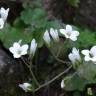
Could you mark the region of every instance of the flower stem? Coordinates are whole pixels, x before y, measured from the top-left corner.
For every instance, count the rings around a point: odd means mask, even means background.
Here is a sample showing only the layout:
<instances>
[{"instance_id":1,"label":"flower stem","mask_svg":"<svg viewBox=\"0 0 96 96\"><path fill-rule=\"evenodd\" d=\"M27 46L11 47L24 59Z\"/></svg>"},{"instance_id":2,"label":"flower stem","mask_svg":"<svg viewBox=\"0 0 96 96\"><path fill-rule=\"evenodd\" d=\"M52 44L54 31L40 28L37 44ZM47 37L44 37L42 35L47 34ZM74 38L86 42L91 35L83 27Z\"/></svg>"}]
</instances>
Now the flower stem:
<instances>
[{"instance_id":1,"label":"flower stem","mask_svg":"<svg viewBox=\"0 0 96 96\"><path fill-rule=\"evenodd\" d=\"M23 58L20 59L23 61L23 62L28 68L32 77L33 77L34 81L39 88L40 85L39 82L37 80L31 68L32 68L32 62L30 62L29 64L27 62L25 62L25 60ZM30 65L29 65L30 64Z\"/></svg>"},{"instance_id":2,"label":"flower stem","mask_svg":"<svg viewBox=\"0 0 96 96\"><path fill-rule=\"evenodd\" d=\"M50 51L51 53L55 59L59 62L64 64L68 63L69 65L69 62L64 61L60 59L56 56L55 55L50 49Z\"/></svg>"},{"instance_id":3,"label":"flower stem","mask_svg":"<svg viewBox=\"0 0 96 96\"><path fill-rule=\"evenodd\" d=\"M35 76L31 68L31 67L30 65L29 69L32 76L37 86L41 86L40 85Z\"/></svg>"},{"instance_id":4,"label":"flower stem","mask_svg":"<svg viewBox=\"0 0 96 96\"><path fill-rule=\"evenodd\" d=\"M71 65L69 68L68 68L64 71L59 74L55 77L49 81L41 85L37 88L36 87L35 92L46 86L50 84L60 77L64 74L68 72L72 67Z\"/></svg>"},{"instance_id":5,"label":"flower stem","mask_svg":"<svg viewBox=\"0 0 96 96\"><path fill-rule=\"evenodd\" d=\"M31 75L32 75L33 78L37 86L39 87L40 85L34 74L32 70L32 61L31 59L29 63L30 65L29 70Z\"/></svg>"}]
</instances>

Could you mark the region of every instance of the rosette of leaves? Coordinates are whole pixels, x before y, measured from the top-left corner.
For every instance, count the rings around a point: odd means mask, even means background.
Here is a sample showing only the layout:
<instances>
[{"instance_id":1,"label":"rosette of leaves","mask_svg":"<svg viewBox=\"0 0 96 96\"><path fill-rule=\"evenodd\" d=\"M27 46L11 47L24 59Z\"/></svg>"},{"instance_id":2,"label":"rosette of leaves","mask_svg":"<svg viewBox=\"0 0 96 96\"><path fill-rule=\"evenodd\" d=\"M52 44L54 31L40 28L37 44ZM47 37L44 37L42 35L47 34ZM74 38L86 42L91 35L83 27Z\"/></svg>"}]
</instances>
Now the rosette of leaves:
<instances>
[{"instance_id":1,"label":"rosette of leaves","mask_svg":"<svg viewBox=\"0 0 96 96\"><path fill-rule=\"evenodd\" d=\"M18 40L22 40L22 43L27 43L31 42L32 38L35 38L38 44L38 47L41 47L43 44L43 35L46 29L51 28L49 27L57 28L61 26L58 21L54 20L56 21L49 21L47 18L47 14L45 10L43 8L39 7L35 7L33 8L29 7L25 7L23 11L22 11L20 16L16 18L16 19L13 24L14 25L6 24L6 26L1 30L0 31L0 39L5 47L8 48L15 42L20 41Z\"/></svg>"}]
</instances>

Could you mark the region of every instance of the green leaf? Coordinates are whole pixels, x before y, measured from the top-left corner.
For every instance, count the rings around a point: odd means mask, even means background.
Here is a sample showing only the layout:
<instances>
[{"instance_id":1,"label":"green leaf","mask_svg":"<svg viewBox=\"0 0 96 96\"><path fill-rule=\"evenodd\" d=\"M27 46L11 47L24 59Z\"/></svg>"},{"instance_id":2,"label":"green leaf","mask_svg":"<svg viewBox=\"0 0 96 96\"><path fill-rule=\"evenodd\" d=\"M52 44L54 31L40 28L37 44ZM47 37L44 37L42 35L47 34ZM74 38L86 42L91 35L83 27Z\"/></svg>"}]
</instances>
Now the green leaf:
<instances>
[{"instance_id":1,"label":"green leaf","mask_svg":"<svg viewBox=\"0 0 96 96\"><path fill-rule=\"evenodd\" d=\"M80 36L79 34L78 39L75 43L75 45L79 47L79 48L83 48L81 47L86 48L87 48L96 44L96 32L92 32L91 30L84 29L80 29L79 27L78 31L80 32Z\"/></svg>"},{"instance_id":2,"label":"green leaf","mask_svg":"<svg viewBox=\"0 0 96 96\"><path fill-rule=\"evenodd\" d=\"M35 24L33 23L38 21L38 23L40 19L44 19L42 20L47 19L45 17L47 16L46 12L44 12L46 11L40 8L30 9L32 8L26 8L21 14L21 18L24 22L26 24L33 24L31 23Z\"/></svg>"},{"instance_id":3,"label":"green leaf","mask_svg":"<svg viewBox=\"0 0 96 96\"><path fill-rule=\"evenodd\" d=\"M80 65L78 69L77 70L78 73L80 77L85 78L87 80L94 80L94 79L96 75L96 65L90 62L89 63Z\"/></svg>"},{"instance_id":4,"label":"green leaf","mask_svg":"<svg viewBox=\"0 0 96 96\"><path fill-rule=\"evenodd\" d=\"M72 91L76 90L83 91L85 87L86 83L86 80L85 80L81 78L77 75L73 75L75 76L66 76L64 79L65 87L63 88L67 91Z\"/></svg>"},{"instance_id":5,"label":"green leaf","mask_svg":"<svg viewBox=\"0 0 96 96\"><path fill-rule=\"evenodd\" d=\"M5 26L5 27L2 31L1 29L0 35L0 39L3 43L3 45L7 48L8 48L15 42L19 42L17 41L22 40L22 43L29 43L32 39L32 33L28 33L25 31L23 30L25 29L21 30L23 29L19 29L9 26L11 25L9 25Z\"/></svg>"},{"instance_id":6,"label":"green leaf","mask_svg":"<svg viewBox=\"0 0 96 96\"><path fill-rule=\"evenodd\" d=\"M17 17L13 24L14 27L18 29L24 29L26 26L22 20L21 20L19 16L18 19Z\"/></svg>"}]
</instances>

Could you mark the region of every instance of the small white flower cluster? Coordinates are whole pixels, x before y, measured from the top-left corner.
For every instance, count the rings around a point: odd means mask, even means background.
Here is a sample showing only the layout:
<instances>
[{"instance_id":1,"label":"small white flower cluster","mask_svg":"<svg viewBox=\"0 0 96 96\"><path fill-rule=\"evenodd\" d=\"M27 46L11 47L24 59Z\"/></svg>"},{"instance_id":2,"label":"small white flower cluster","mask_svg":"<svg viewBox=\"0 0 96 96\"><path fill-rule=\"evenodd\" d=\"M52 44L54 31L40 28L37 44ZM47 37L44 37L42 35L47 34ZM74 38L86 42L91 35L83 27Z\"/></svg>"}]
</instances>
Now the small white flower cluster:
<instances>
[{"instance_id":1,"label":"small white flower cluster","mask_svg":"<svg viewBox=\"0 0 96 96\"><path fill-rule=\"evenodd\" d=\"M68 56L70 60L73 64L76 63L77 60L77 62L82 60L81 59L79 52L79 49L76 49L75 46L72 50L72 54L71 52Z\"/></svg>"},{"instance_id":2,"label":"small white flower cluster","mask_svg":"<svg viewBox=\"0 0 96 96\"><path fill-rule=\"evenodd\" d=\"M95 65L96 63L96 46L93 46L90 50L86 49L82 50L81 52L84 56L84 61L86 62L90 61L94 63ZM81 62L81 57L80 56L79 49L76 49L75 46L72 50L72 54L71 52L68 56L70 61L74 64L77 62ZM61 88L64 88L65 86L64 80L62 80L61 83Z\"/></svg>"},{"instance_id":3,"label":"small white flower cluster","mask_svg":"<svg viewBox=\"0 0 96 96\"><path fill-rule=\"evenodd\" d=\"M79 36L79 32L75 30L73 30L71 25L66 25L66 28L64 29L60 29L58 32L58 30L56 29L50 28L50 31L46 30L43 37L44 40L49 46L51 41L50 34L51 36L55 42L58 42L59 40L59 33L60 30L60 33L64 35L65 37L65 38L69 39L73 41L76 41L78 36Z\"/></svg>"},{"instance_id":4,"label":"small white flower cluster","mask_svg":"<svg viewBox=\"0 0 96 96\"><path fill-rule=\"evenodd\" d=\"M51 38L52 37L55 42L58 42L59 41L59 37L58 30L56 29L50 28L50 31L46 30L43 37L44 41L49 45L50 45L51 39ZM50 35L52 36L50 38ZM49 34L49 33L50 33L50 34Z\"/></svg>"},{"instance_id":5,"label":"small white flower cluster","mask_svg":"<svg viewBox=\"0 0 96 96\"><path fill-rule=\"evenodd\" d=\"M84 56L84 61L92 61L95 65L96 63L96 46L93 46L90 50L86 49L82 50L81 52L85 57ZM72 50L72 54L71 52L68 56L70 60L72 63L76 63L76 61L80 61L79 62L81 61L80 52L79 54L79 49L73 48Z\"/></svg>"},{"instance_id":6,"label":"small white flower cluster","mask_svg":"<svg viewBox=\"0 0 96 96\"><path fill-rule=\"evenodd\" d=\"M51 42L51 38L56 42L60 41L59 40L59 32L60 30L60 33L64 35L66 39L69 39L73 41L76 41L78 36L79 36L79 32L75 30L73 30L71 25L66 25L66 28L65 29L61 29L58 31L57 29L50 28L49 32L47 29L45 32L43 38L45 42L46 42L49 46ZM28 50L28 48L30 52L29 52L33 57L36 51L37 45L37 44L35 39L34 39L31 41L30 50L28 44L25 44L21 46L21 42L20 41L18 42L14 42L13 46L9 48L10 52L13 54L14 58L19 58L23 55L26 55ZM81 51L81 52L85 57L84 56L84 61L92 61L95 65L96 63L96 46L94 46L89 50L86 49ZM80 54L79 49L76 49L74 46L72 50L72 51L68 56L69 60L73 63L71 64L80 63L81 63L82 60ZM27 87L31 85L29 84L23 83L25 84L18 85L24 90L26 90L26 86ZM61 88L64 88L65 87L64 80L62 80L61 84ZM7 8L7 13L5 14L8 14L8 10ZM4 21L6 19L5 17Z\"/></svg>"},{"instance_id":7,"label":"small white flower cluster","mask_svg":"<svg viewBox=\"0 0 96 96\"><path fill-rule=\"evenodd\" d=\"M65 29L60 29L61 34L62 34L66 37L64 38L69 38L70 40L75 41L77 40L77 36L79 36L79 32L75 30L72 29L72 26L68 25L67 24Z\"/></svg>"},{"instance_id":8,"label":"small white flower cluster","mask_svg":"<svg viewBox=\"0 0 96 96\"><path fill-rule=\"evenodd\" d=\"M9 10L9 8L5 9L2 7L1 6L0 13L0 29L2 29L3 28L8 16Z\"/></svg>"},{"instance_id":9,"label":"small white flower cluster","mask_svg":"<svg viewBox=\"0 0 96 96\"><path fill-rule=\"evenodd\" d=\"M94 63L95 65L96 63L96 46L93 46L90 50L86 49L82 50L81 52L84 56L84 60L85 62L90 61ZM66 29L60 29L60 32L67 38L71 39L72 41L76 41L77 40L77 36L79 36L79 32L77 31L72 30L72 28L69 24L68 26L67 24ZM70 61L74 64L76 63L80 63L81 62L81 58L80 54L79 49L77 49L74 47L73 46L72 53L69 54L68 57ZM65 86L64 80L62 80L61 83L61 88L64 88Z\"/></svg>"},{"instance_id":10,"label":"small white flower cluster","mask_svg":"<svg viewBox=\"0 0 96 96\"><path fill-rule=\"evenodd\" d=\"M94 62L95 65L96 63L96 46L93 46L90 50L86 49L81 51L84 56L85 56L84 59L86 61L90 61Z\"/></svg>"},{"instance_id":11,"label":"small white flower cluster","mask_svg":"<svg viewBox=\"0 0 96 96\"><path fill-rule=\"evenodd\" d=\"M27 83L22 83L24 84L19 84L19 87L23 89L25 92L31 91L31 84Z\"/></svg>"},{"instance_id":12,"label":"small white flower cluster","mask_svg":"<svg viewBox=\"0 0 96 96\"><path fill-rule=\"evenodd\" d=\"M14 58L19 58L23 55L26 55L28 50L28 46L29 48L28 44L25 44L21 46L21 42L20 41L18 42L14 42L13 46L9 48L9 51L13 54ZM36 40L34 38L31 42L30 49L30 53L33 57L34 56L37 46Z\"/></svg>"}]
</instances>

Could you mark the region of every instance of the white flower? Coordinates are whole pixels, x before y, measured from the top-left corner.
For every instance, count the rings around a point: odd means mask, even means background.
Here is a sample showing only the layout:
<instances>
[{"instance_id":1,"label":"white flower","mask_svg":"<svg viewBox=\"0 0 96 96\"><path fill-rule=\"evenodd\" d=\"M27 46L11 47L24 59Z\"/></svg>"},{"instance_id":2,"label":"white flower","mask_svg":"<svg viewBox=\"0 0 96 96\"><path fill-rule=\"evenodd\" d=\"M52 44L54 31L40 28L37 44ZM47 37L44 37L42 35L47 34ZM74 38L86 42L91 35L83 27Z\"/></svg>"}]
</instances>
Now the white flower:
<instances>
[{"instance_id":1,"label":"white flower","mask_svg":"<svg viewBox=\"0 0 96 96\"><path fill-rule=\"evenodd\" d=\"M36 40L34 38L31 42L30 50L30 54L32 54L34 56L37 46Z\"/></svg>"},{"instance_id":2,"label":"white flower","mask_svg":"<svg viewBox=\"0 0 96 96\"><path fill-rule=\"evenodd\" d=\"M50 28L50 34L54 40L54 41L58 42L59 40L59 38L58 31L52 28Z\"/></svg>"},{"instance_id":3,"label":"white flower","mask_svg":"<svg viewBox=\"0 0 96 96\"><path fill-rule=\"evenodd\" d=\"M0 28L1 30L4 26L4 21L1 17L0 19Z\"/></svg>"},{"instance_id":4,"label":"white flower","mask_svg":"<svg viewBox=\"0 0 96 96\"><path fill-rule=\"evenodd\" d=\"M71 52L68 56L70 60L73 64L77 61L81 61L81 56L80 58L79 50L78 50L74 47L72 50L72 54Z\"/></svg>"},{"instance_id":5,"label":"white flower","mask_svg":"<svg viewBox=\"0 0 96 96\"><path fill-rule=\"evenodd\" d=\"M49 46L51 41L48 31L49 30L46 30L43 37L44 40Z\"/></svg>"},{"instance_id":6,"label":"white flower","mask_svg":"<svg viewBox=\"0 0 96 96\"><path fill-rule=\"evenodd\" d=\"M9 48L10 52L13 54L14 58L19 58L23 55L26 55L27 54L28 46L27 44L20 46L21 45L17 42L15 42L12 47Z\"/></svg>"},{"instance_id":7,"label":"white flower","mask_svg":"<svg viewBox=\"0 0 96 96\"><path fill-rule=\"evenodd\" d=\"M2 7L1 6L0 13L1 17L5 22L7 18L8 17L9 9L10 8L5 9Z\"/></svg>"},{"instance_id":8,"label":"white flower","mask_svg":"<svg viewBox=\"0 0 96 96\"><path fill-rule=\"evenodd\" d=\"M77 40L77 36L79 36L79 32L74 30L72 30L72 26L70 25L66 25L66 29L60 29L61 34L65 35L65 37L71 39L72 41L76 41Z\"/></svg>"},{"instance_id":9,"label":"white flower","mask_svg":"<svg viewBox=\"0 0 96 96\"><path fill-rule=\"evenodd\" d=\"M26 83L22 83L24 84L19 84L19 87L23 89L23 90L27 92L27 91L32 89L30 89L31 85L32 84Z\"/></svg>"},{"instance_id":10,"label":"white flower","mask_svg":"<svg viewBox=\"0 0 96 96\"><path fill-rule=\"evenodd\" d=\"M61 88L64 88L65 87L64 80L62 80L61 83Z\"/></svg>"},{"instance_id":11,"label":"white flower","mask_svg":"<svg viewBox=\"0 0 96 96\"><path fill-rule=\"evenodd\" d=\"M93 46L90 50L86 50L86 49L81 51L82 54L86 56L85 57L84 60L87 61L91 61L96 62L96 46Z\"/></svg>"}]
</instances>

